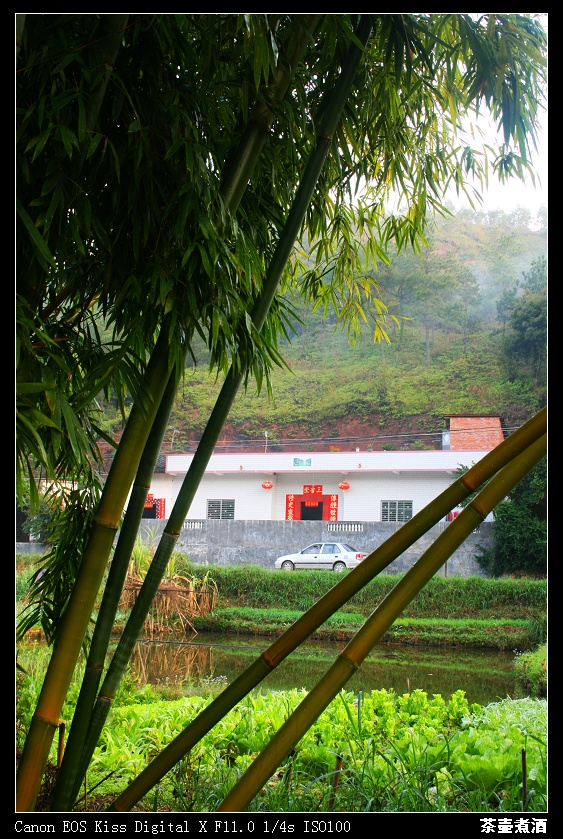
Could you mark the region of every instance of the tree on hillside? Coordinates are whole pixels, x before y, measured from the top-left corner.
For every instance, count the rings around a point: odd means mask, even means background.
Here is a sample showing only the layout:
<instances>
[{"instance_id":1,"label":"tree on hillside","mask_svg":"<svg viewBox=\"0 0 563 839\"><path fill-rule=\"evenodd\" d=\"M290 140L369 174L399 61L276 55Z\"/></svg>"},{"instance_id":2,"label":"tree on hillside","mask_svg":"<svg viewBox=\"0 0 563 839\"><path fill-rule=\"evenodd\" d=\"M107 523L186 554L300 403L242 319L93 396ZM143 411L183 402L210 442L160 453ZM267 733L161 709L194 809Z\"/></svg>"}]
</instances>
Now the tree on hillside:
<instances>
[{"instance_id":1,"label":"tree on hillside","mask_svg":"<svg viewBox=\"0 0 563 839\"><path fill-rule=\"evenodd\" d=\"M423 324L425 333L426 366L430 366L435 331L439 330L446 334L451 331L461 333L465 343L469 330L478 318L481 296L477 281L471 271L460 259L454 242L448 241L447 246L434 230L426 236L426 244L417 252L400 253L390 257L392 264L382 266L380 284L381 291L390 299L389 310L404 319L401 329L401 335L411 327Z\"/></svg>"},{"instance_id":2,"label":"tree on hillside","mask_svg":"<svg viewBox=\"0 0 563 839\"><path fill-rule=\"evenodd\" d=\"M492 535L493 544L491 548L484 549L478 559L479 564L487 575L497 577L508 575L525 575L545 577L547 570L547 465L544 459L518 484L507 499L499 504L495 510L495 525Z\"/></svg>"},{"instance_id":3,"label":"tree on hillside","mask_svg":"<svg viewBox=\"0 0 563 839\"><path fill-rule=\"evenodd\" d=\"M523 298L518 298L511 309L508 318L508 328L504 342L504 346L507 363L513 366L520 376L524 370L530 374L536 388L545 375L547 355L547 299L545 295L539 294L526 294Z\"/></svg>"},{"instance_id":4,"label":"tree on hillside","mask_svg":"<svg viewBox=\"0 0 563 839\"><path fill-rule=\"evenodd\" d=\"M542 294L547 292L547 258L542 256L532 262L530 270L526 272L522 272L524 280L521 284L525 290L533 294Z\"/></svg>"},{"instance_id":5,"label":"tree on hillside","mask_svg":"<svg viewBox=\"0 0 563 839\"><path fill-rule=\"evenodd\" d=\"M515 282L510 294L508 290L497 305L498 317L503 323L503 347L507 368L513 371L512 380L525 374L531 375L535 387L545 380L547 356L547 259L543 256L533 261L529 270L522 272L523 280Z\"/></svg>"},{"instance_id":6,"label":"tree on hillside","mask_svg":"<svg viewBox=\"0 0 563 839\"><path fill-rule=\"evenodd\" d=\"M497 320L501 323L503 336L505 334L508 318L516 302L517 291L516 287L509 289L505 289L496 304L497 314Z\"/></svg>"},{"instance_id":7,"label":"tree on hillside","mask_svg":"<svg viewBox=\"0 0 563 839\"><path fill-rule=\"evenodd\" d=\"M184 366L197 336L208 346L210 369L225 381L181 493L126 627L127 645L152 600L193 495L238 388L267 386L271 366L283 364L277 338L290 333L289 291L312 305L324 300L356 331L362 327L366 303L379 301L377 285L365 266L385 260L387 243L417 247L429 212L443 211L442 196L449 185L465 191L471 173L485 177L488 150L476 148L460 129L461 120L489 108L502 136L490 162L501 180L527 171L543 94L546 40L541 26L529 15L410 14L406 15L163 15L18 15L17 133L17 203L18 471L37 487L40 477L71 490L67 524L47 561L44 582L35 595L51 637L56 641L18 769L18 809L33 809L59 715L121 524L89 655L84 707L74 716L57 803L62 810L71 808L95 731L90 718L118 597L155 463ZM104 486L96 475L100 429L96 421L98 395L111 392L133 403ZM314 266L303 266L291 249L304 230L312 247ZM392 189L400 191L408 206L403 214L386 215L386 199ZM121 645L114 663L118 672L128 659ZM67 591L57 586L64 570Z\"/></svg>"}]
</instances>

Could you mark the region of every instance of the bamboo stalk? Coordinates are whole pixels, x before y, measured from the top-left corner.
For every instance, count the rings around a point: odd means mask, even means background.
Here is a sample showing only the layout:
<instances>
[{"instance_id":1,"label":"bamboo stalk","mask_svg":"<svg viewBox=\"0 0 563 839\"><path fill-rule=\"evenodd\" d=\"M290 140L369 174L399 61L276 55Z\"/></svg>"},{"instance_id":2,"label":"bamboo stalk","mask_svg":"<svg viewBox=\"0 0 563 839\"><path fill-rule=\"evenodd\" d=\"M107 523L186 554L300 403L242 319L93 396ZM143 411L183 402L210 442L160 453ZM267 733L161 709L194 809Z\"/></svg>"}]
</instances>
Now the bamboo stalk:
<instances>
[{"instance_id":1,"label":"bamboo stalk","mask_svg":"<svg viewBox=\"0 0 563 839\"><path fill-rule=\"evenodd\" d=\"M88 732L84 760L89 760L107 716L149 608L154 598L190 507L242 380L245 371L235 372L231 366L191 463L144 581L119 642L100 690ZM262 328L270 305L275 295L280 278L303 221L331 142L332 135L337 126L351 87L362 53L355 44L350 50L348 59L332 93L320 128L317 146L311 155L267 272L261 294L252 310L251 319L257 331ZM371 23L364 17L357 36L366 42L371 30Z\"/></svg>"},{"instance_id":2,"label":"bamboo stalk","mask_svg":"<svg viewBox=\"0 0 563 839\"><path fill-rule=\"evenodd\" d=\"M122 511L135 474L138 463L170 373L168 362L169 354L165 330L163 330L147 367L146 378L148 389L152 396L142 410L136 403L133 407L105 484L73 589L58 634L26 739L18 768L16 787L16 807L18 811L32 810L36 801L52 741L101 583L103 575L114 541Z\"/></svg>"},{"instance_id":3,"label":"bamboo stalk","mask_svg":"<svg viewBox=\"0 0 563 839\"><path fill-rule=\"evenodd\" d=\"M546 454L546 434L522 451L490 481L399 581L374 611L363 626L340 654L332 666L281 727L217 808L217 812L236 812L244 809L294 748L298 742L360 666L366 656L403 610L456 549L486 516Z\"/></svg>"},{"instance_id":4,"label":"bamboo stalk","mask_svg":"<svg viewBox=\"0 0 563 839\"><path fill-rule=\"evenodd\" d=\"M62 761L64 753L65 747L65 730L66 726L64 721L59 721L58 738L57 763L57 767L60 768Z\"/></svg>"},{"instance_id":5,"label":"bamboo stalk","mask_svg":"<svg viewBox=\"0 0 563 839\"><path fill-rule=\"evenodd\" d=\"M51 808L57 811L68 811L79 791L87 767L80 760L90 723L90 715L93 709L103 670L117 610L131 555L137 536L146 498L177 391L176 374L172 373L170 377L141 458L112 560L92 638L80 691L75 709L63 760L57 778Z\"/></svg>"},{"instance_id":6,"label":"bamboo stalk","mask_svg":"<svg viewBox=\"0 0 563 839\"><path fill-rule=\"evenodd\" d=\"M547 413L545 408L493 450L409 521L344 577L287 630L206 708L146 767L112 803L107 810L124 811L131 809L218 721L331 615L441 519L455 506L465 499L527 447L534 443L546 433Z\"/></svg>"},{"instance_id":7,"label":"bamboo stalk","mask_svg":"<svg viewBox=\"0 0 563 839\"><path fill-rule=\"evenodd\" d=\"M176 392L176 383L171 375L164 401L160 407L143 454L114 556L99 615L100 631L95 632L66 751L66 757L56 785L52 808L67 809L77 794L105 720L142 625L145 620L171 555L175 542L164 534L161 553L156 557L135 605L135 612L124 631L125 641L117 649L103 684L99 704L90 720L95 704L112 627L129 560L142 515L142 511ZM236 211L274 120L274 111L261 103L254 109L244 137L226 171L221 189L226 210L232 214ZM312 33L322 18L318 15L308 15L300 22L301 30L288 46L287 57L279 62L275 81L270 90L271 101L281 100L287 91L291 77L309 42ZM182 526L185 514L177 526Z\"/></svg>"}]
</instances>

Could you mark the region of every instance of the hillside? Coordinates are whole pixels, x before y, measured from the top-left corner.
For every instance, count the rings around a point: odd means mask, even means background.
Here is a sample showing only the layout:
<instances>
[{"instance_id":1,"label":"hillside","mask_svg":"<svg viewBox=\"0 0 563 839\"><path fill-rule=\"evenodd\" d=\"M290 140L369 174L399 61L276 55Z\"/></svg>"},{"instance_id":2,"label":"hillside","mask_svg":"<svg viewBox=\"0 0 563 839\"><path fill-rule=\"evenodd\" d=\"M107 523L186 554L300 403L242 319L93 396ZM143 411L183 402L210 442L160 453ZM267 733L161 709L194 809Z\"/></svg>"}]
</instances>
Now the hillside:
<instances>
[{"instance_id":1,"label":"hillside","mask_svg":"<svg viewBox=\"0 0 563 839\"><path fill-rule=\"evenodd\" d=\"M487 335L474 338L471 349L464 351L454 339L448 348L436 353L429 368L417 359L417 336L415 332L404 347L385 347L386 359L381 360L381 348L367 343L351 348L342 344L326 325L319 325L315 331L285 352L291 370L275 372L272 384L273 396L240 393L236 399L218 444L223 449L265 450L327 450L331 446L351 448L440 448L445 413L501 413L508 429L519 426L545 404L545 387L533 388L524 381L515 383L508 380L494 338ZM174 434L174 450L193 448L203 431L203 421L219 389L208 386L202 399L203 378L196 372L189 375L171 418ZM331 337L322 351L317 348L316 338L328 332Z\"/></svg>"},{"instance_id":2,"label":"hillside","mask_svg":"<svg viewBox=\"0 0 563 839\"><path fill-rule=\"evenodd\" d=\"M298 306L293 339L279 344L288 369L275 369L271 377L272 395L268 395L266 385L258 395L253 383L236 398L217 447L223 450L328 450L329 446L347 448L439 448L445 413L501 413L507 430L520 426L546 403L545 347L540 343L540 363L535 368L522 347L519 356L513 349L521 337L510 328L510 310L523 295L526 282L546 253L546 220L534 223L522 208L509 215L465 212L438 223L421 255L396 254L390 264L371 269L388 312L384 325L389 341L373 342L378 314L366 308L366 322L355 342L341 327L335 310L312 312ZM188 367L173 410L163 449L189 452L197 445L223 382L209 377L204 349L196 350L197 363Z\"/></svg>"}]
</instances>

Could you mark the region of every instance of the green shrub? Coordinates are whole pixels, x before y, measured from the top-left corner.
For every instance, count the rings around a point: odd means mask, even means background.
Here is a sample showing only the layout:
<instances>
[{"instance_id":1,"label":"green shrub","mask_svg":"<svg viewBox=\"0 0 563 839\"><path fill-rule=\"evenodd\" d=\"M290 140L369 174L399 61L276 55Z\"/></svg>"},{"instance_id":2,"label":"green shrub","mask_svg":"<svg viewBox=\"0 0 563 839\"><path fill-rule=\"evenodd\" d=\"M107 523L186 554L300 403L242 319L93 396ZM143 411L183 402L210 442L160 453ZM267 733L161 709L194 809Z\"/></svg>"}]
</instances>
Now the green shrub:
<instances>
[{"instance_id":1,"label":"green shrub","mask_svg":"<svg viewBox=\"0 0 563 839\"><path fill-rule=\"evenodd\" d=\"M543 697L547 695L547 646L544 642L534 650L517 655L515 659L515 667L517 675L517 681L524 692L536 697Z\"/></svg>"},{"instance_id":2,"label":"green shrub","mask_svg":"<svg viewBox=\"0 0 563 839\"><path fill-rule=\"evenodd\" d=\"M434 617L455 616L461 618L503 618L529 620L531 615L542 615L546 611L547 593L547 580L519 578L488 579L483 577L440 577L434 576L403 611L406 617ZM334 573L329 571L301 572L286 574L252 565L240 566L203 566L187 563L187 573L197 578L208 574L218 586L218 607L232 606L262 608L275 608L306 611L336 583ZM367 616L403 576L381 573L352 598L341 610L360 612Z\"/></svg>"}]
</instances>

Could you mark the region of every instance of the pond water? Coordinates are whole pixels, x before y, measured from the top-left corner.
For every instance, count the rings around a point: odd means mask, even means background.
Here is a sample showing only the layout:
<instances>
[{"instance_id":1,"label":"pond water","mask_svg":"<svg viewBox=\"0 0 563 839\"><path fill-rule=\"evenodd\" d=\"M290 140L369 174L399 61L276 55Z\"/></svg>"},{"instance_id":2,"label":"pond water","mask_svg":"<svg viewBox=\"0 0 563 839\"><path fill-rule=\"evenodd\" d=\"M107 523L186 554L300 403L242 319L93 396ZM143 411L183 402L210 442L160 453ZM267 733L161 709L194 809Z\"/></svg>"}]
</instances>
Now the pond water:
<instances>
[{"instance_id":1,"label":"pond water","mask_svg":"<svg viewBox=\"0 0 563 839\"><path fill-rule=\"evenodd\" d=\"M508 697L517 699L523 695L516 687L513 653L448 647L421 647L378 644L344 688L353 691L380 689L392 689L399 695L420 688L430 695L440 694L447 700L455 690L464 690L468 701L485 705ZM200 633L190 640L140 640L136 645L131 662L139 678L152 684L179 683L188 690L209 684L228 685L271 645L271 640L253 636ZM297 688L311 689L330 667L345 644L341 642L306 641L271 672L255 689L261 691Z\"/></svg>"}]
</instances>

